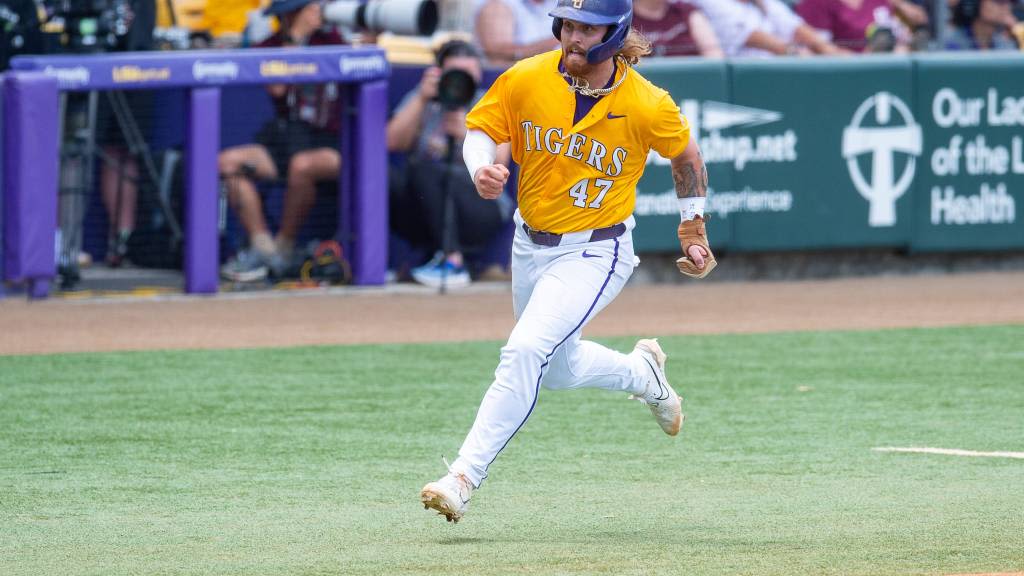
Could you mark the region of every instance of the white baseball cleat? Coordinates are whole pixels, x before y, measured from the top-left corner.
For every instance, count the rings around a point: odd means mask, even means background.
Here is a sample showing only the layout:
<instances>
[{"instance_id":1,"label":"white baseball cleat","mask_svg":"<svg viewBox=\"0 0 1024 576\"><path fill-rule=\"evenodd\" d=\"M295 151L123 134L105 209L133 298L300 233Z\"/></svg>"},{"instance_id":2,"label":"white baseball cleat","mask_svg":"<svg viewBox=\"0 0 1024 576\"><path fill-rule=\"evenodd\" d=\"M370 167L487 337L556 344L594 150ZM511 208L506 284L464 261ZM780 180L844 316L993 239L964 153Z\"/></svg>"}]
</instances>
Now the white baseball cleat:
<instances>
[{"instance_id":1,"label":"white baseball cleat","mask_svg":"<svg viewBox=\"0 0 1024 576\"><path fill-rule=\"evenodd\" d=\"M429 483L422 488L420 497L425 509L434 509L441 515L445 516L447 521L457 523L466 512L468 503L474 490L474 486L465 475L453 473L449 469L449 473L437 481Z\"/></svg>"},{"instance_id":2,"label":"white baseball cleat","mask_svg":"<svg viewBox=\"0 0 1024 576\"><path fill-rule=\"evenodd\" d=\"M645 392L641 395L635 395L631 397L645 402L650 409L652 414L664 432L672 437L678 434L685 417L681 410L681 399L669 384L664 369L667 356L663 351L656 339L642 339L637 342L633 352L639 355L650 368L651 376L647 381Z\"/></svg>"}]
</instances>

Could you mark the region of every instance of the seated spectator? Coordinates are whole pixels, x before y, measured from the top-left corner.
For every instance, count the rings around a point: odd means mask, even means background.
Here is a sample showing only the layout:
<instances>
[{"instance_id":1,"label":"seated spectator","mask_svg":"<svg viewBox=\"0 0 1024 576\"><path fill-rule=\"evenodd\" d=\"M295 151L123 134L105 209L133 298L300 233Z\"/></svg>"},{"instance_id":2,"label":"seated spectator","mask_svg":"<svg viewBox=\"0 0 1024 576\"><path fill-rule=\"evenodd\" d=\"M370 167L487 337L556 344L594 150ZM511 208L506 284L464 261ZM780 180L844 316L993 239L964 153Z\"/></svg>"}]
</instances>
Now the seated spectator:
<instances>
[{"instance_id":1,"label":"seated spectator","mask_svg":"<svg viewBox=\"0 0 1024 576\"><path fill-rule=\"evenodd\" d=\"M849 53L822 37L780 0L694 0L695 4L706 14L727 56L741 56L762 57L777 55L813 53L831 55Z\"/></svg>"},{"instance_id":2,"label":"seated spectator","mask_svg":"<svg viewBox=\"0 0 1024 576\"><path fill-rule=\"evenodd\" d=\"M556 6L556 0L486 0L477 14L475 30L476 39L482 48L489 63L498 66L507 66L521 59L556 49L561 45L551 34L551 18L548 13Z\"/></svg>"},{"instance_id":3,"label":"seated spectator","mask_svg":"<svg viewBox=\"0 0 1024 576\"><path fill-rule=\"evenodd\" d=\"M268 3L264 0L215 0L208 3L203 13L202 26L215 40L218 45L241 45L242 34L248 23L250 13L264 7Z\"/></svg>"},{"instance_id":4,"label":"seated spectator","mask_svg":"<svg viewBox=\"0 0 1024 576\"><path fill-rule=\"evenodd\" d=\"M837 45L855 52L875 52L908 51L914 39L911 31L928 26L928 14L922 7L909 0L803 0L796 8L797 14L826 38Z\"/></svg>"},{"instance_id":5,"label":"seated spectator","mask_svg":"<svg viewBox=\"0 0 1024 576\"><path fill-rule=\"evenodd\" d=\"M952 10L950 26L945 39L945 50L1015 50L1019 48L1017 40L1011 32L1017 22L1012 10L1012 0L960 0Z\"/></svg>"},{"instance_id":6,"label":"seated spectator","mask_svg":"<svg viewBox=\"0 0 1024 576\"><path fill-rule=\"evenodd\" d=\"M387 143L389 151L407 153L407 163L400 169L393 170L389 183L391 224L393 231L413 244L420 244L437 253L434 259L412 271L413 278L424 285L439 286L443 274L447 287L468 286L470 277L465 265L463 251L468 248L482 249L500 233L504 224L510 220L513 207L510 199L504 196L497 201L484 199L479 196L461 157L462 144L466 134L465 117L469 107L446 110L438 100L439 82L443 72L461 69L474 79L478 88L469 108L485 93L480 84L483 74L481 55L473 45L460 40L451 40L437 51L436 65L425 70L419 86L406 95L387 125ZM445 197L450 199L454 212L449 231L445 225ZM498 148L499 161L509 164L508 145ZM449 239L447 253L443 252L446 232ZM449 165L449 155L454 153L454 161Z\"/></svg>"},{"instance_id":7,"label":"seated spectator","mask_svg":"<svg viewBox=\"0 0 1024 576\"><path fill-rule=\"evenodd\" d=\"M316 198L316 185L319 181L336 179L342 166L338 148L338 132L340 121L337 102L338 90L334 84L288 85L267 85L275 107L275 117L257 134L256 143L226 149L219 155L219 170L227 188L229 201L249 236L249 249L241 252L223 267L222 275L232 281L251 281L265 279L268 274L278 278L290 264L297 234ZM313 0L274 0L265 12L277 16L280 22L279 31L261 43L260 47L300 47L345 43L335 30L325 31L320 2ZM263 211L263 205L254 180L276 180L285 177L287 183L280 225L276 236L271 236Z\"/></svg>"},{"instance_id":8,"label":"seated spectator","mask_svg":"<svg viewBox=\"0 0 1024 576\"><path fill-rule=\"evenodd\" d=\"M674 0L635 0L633 4L634 12L632 26L642 33L652 44L652 56L693 56L720 57L724 56L717 37L705 15L689 2Z\"/></svg>"}]
</instances>

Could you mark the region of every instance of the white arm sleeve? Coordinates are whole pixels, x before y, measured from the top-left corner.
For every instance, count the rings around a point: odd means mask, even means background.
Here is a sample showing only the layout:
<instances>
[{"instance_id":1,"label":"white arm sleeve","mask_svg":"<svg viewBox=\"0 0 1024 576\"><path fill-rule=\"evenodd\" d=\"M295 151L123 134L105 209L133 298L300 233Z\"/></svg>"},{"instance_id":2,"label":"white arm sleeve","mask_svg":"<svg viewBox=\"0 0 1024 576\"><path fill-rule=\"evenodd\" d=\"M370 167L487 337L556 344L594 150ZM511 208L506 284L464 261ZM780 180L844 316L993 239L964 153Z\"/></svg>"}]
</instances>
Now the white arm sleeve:
<instances>
[{"instance_id":1,"label":"white arm sleeve","mask_svg":"<svg viewBox=\"0 0 1024 576\"><path fill-rule=\"evenodd\" d=\"M482 130L472 129L468 131L464 141L463 152L463 157L471 178L475 181L475 175L480 168L494 164L496 156L497 144Z\"/></svg>"}]
</instances>

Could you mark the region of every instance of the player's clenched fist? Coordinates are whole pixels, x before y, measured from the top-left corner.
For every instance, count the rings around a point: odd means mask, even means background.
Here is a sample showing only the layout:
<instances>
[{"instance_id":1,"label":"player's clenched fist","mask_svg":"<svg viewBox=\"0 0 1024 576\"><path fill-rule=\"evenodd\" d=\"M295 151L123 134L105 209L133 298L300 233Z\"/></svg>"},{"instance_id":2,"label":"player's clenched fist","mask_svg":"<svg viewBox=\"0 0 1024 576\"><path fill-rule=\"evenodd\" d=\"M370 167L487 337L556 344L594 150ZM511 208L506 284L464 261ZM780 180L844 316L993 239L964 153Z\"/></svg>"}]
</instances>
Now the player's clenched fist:
<instances>
[{"instance_id":1,"label":"player's clenched fist","mask_svg":"<svg viewBox=\"0 0 1024 576\"><path fill-rule=\"evenodd\" d=\"M495 199L500 196L507 181L509 176L509 171L507 167L501 164L491 164L478 169L474 176L474 183L477 191L480 196L486 199Z\"/></svg>"}]
</instances>

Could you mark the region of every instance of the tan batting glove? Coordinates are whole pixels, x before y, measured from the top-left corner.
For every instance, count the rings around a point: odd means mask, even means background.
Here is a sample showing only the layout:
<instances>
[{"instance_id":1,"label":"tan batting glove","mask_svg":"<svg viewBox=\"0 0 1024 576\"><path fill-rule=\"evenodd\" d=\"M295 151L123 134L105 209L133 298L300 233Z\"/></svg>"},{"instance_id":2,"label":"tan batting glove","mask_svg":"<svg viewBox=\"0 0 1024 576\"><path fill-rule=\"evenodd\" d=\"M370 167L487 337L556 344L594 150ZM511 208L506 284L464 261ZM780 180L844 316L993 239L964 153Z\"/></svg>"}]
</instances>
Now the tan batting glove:
<instances>
[{"instance_id":1,"label":"tan batting glove","mask_svg":"<svg viewBox=\"0 0 1024 576\"><path fill-rule=\"evenodd\" d=\"M676 260L679 271L686 276L699 279L706 277L717 265L716 259L711 251L707 238L704 218L697 215L694 219L680 222L677 233L684 256ZM703 267L699 266L699 261L695 263L690 248L697 247L703 251Z\"/></svg>"}]
</instances>

